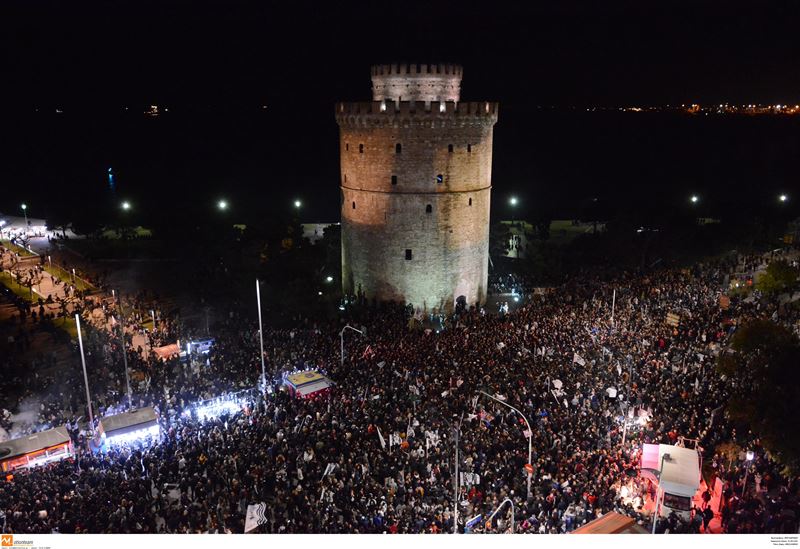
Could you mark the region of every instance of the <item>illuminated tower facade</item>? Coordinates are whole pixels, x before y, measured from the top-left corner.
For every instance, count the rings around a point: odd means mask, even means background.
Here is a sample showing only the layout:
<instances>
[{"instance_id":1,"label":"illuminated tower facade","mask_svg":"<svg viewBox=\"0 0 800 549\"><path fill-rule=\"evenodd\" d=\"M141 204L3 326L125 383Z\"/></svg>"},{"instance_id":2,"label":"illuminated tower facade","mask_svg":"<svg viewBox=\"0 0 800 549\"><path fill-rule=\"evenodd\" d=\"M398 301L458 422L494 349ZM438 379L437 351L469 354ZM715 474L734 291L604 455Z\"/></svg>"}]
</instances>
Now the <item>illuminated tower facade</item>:
<instances>
[{"instance_id":1,"label":"illuminated tower facade","mask_svg":"<svg viewBox=\"0 0 800 549\"><path fill-rule=\"evenodd\" d=\"M373 101L336 104L336 118L340 131L342 251L342 280L344 293L371 299L404 302L424 311L451 311L459 300L469 305L485 302L487 291L493 127L497 120L498 106L492 102L460 102L462 67L453 65L397 65L372 66Z\"/></svg>"}]
</instances>

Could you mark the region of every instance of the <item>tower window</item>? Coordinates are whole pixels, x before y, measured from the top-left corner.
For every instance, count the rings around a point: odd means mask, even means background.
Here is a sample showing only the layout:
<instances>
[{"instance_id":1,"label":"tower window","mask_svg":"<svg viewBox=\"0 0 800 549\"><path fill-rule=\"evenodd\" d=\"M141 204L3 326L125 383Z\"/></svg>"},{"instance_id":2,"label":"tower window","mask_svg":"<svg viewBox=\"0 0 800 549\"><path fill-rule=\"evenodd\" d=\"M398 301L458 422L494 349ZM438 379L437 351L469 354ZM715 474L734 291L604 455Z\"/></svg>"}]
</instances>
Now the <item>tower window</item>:
<instances>
[{"instance_id":1,"label":"tower window","mask_svg":"<svg viewBox=\"0 0 800 549\"><path fill-rule=\"evenodd\" d=\"M393 185L397 185L398 179L396 175L392 175L391 178L391 184Z\"/></svg>"},{"instance_id":2,"label":"tower window","mask_svg":"<svg viewBox=\"0 0 800 549\"><path fill-rule=\"evenodd\" d=\"M467 152L470 153L471 153L471 144L468 144L467 147Z\"/></svg>"},{"instance_id":3,"label":"tower window","mask_svg":"<svg viewBox=\"0 0 800 549\"><path fill-rule=\"evenodd\" d=\"M433 205L430 204L426 205L426 213L432 213L432 206Z\"/></svg>"},{"instance_id":4,"label":"tower window","mask_svg":"<svg viewBox=\"0 0 800 549\"><path fill-rule=\"evenodd\" d=\"M364 146L363 144L359 144L359 153L363 153L364 151Z\"/></svg>"},{"instance_id":5,"label":"tower window","mask_svg":"<svg viewBox=\"0 0 800 549\"><path fill-rule=\"evenodd\" d=\"M438 184L442 184L444 179L442 174L437 174L436 179L436 181Z\"/></svg>"},{"instance_id":6,"label":"tower window","mask_svg":"<svg viewBox=\"0 0 800 549\"><path fill-rule=\"evenodd\" d=\"M469 206L472 206L472 198L469 198L469 203L468 201Z\"/></svg>"},{"instance_id":7,"label":"tower window","mask_svg":"<svg viewBox=\"0 0 800 549\"><path fill-rule=\"evenodd\" d=\"M395 146L395 150L396 154L401 154L402 150L402 145L399 143L398 142Z\"/></svg>"},{"instance_id":8,"label":"tower window","mask_svg":"<svg viewBox=\"0 0 800 549\"><path fill-rule=\"evenodd\" d=\"M412 260L412 250L410 249L406 249L405 252L405 259L408 260Z\"/></svg>"},{"instance_id":9,"label":"tower window","mask_svg":"<svg viewBox=\"0 0 800 549\"><path fill-rule=\"evenodd\" d=\"M356 209L356 204L354 200L352 203L352 209Z\"/></svg>"},{"instance_id":10,"label":"tower window","mask_svg":"<svg viewBox=\"0 0 800 549\"><path fill-rule=\"evenodd\" d=\"M345 147L347 152L348 150L349 152L349 143L346 143Z\"/></svg>"},{"instance_id":11,"label":"tower window","mask_svg":"<svg viewBox=\"0 0 800 549\"><path fill-rule=\"evenodd\" d=\"M343 176L343 182L346 183L347 181L347 177L345 173Z\"/></svg>"},{"instance_id":12,"label":"tower window","mask_svg":"<svg viewBox=\"0 0 800 549\"><path fill-rule=\"evenodd\" d=\"M448 151L449 153L453 153L454 152L454 148L453 144L449 144L448 147Z\"/></svg>"}]
</instances>

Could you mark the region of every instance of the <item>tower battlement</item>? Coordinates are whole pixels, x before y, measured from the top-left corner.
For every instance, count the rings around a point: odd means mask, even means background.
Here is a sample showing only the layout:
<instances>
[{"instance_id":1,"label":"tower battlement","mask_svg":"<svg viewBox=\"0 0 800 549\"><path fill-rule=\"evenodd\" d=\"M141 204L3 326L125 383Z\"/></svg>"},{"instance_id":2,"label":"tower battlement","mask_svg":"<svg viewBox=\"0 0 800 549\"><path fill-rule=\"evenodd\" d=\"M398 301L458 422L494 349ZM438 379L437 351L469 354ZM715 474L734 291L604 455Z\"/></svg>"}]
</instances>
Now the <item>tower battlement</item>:
<instances>
[{"instance_id":1,"label":"tower battlement","mask_svg":"<svg viewBox=\"0 0 800 549\"><path fill-rule=\"evenodd\" d=\"M443 121L447 120L467 122L471 120L475 122L485 121L492 124L496 122L498 114L498 102L459 102L447 101L443 102L407 101L396 102L391 100L365 102L347 102L337 103L335 111L336 118L339 123L369 123L383 125L393 124L403 119L414 119L420 121Z\"/></svg>"},{"instance_id":2,"label":"tower battlement","mask_svg":"<svg viewBox=\"0 0 800 549\"><path fill-rule=\"evenodd\" d=\"M440 76L445 75L456 76L460 79L463 74L463 69L460 65L450 64L417 64L397 63L395 64L387 64L375 65L371 67L371 75L374 76L403 76L426 75Z\"/></svg>"},{"instance_id":3,"label":"tower battlement","mask_svg":"<svg viewBox=\"0 0 800 549\"><path fill-rule=\"evenodd\" d=\"M416 101L459 101L461 81L463 72L461 66L449 64L390 64L372 66L371 73L373 100Z\"/></svg>"}]
</instances>

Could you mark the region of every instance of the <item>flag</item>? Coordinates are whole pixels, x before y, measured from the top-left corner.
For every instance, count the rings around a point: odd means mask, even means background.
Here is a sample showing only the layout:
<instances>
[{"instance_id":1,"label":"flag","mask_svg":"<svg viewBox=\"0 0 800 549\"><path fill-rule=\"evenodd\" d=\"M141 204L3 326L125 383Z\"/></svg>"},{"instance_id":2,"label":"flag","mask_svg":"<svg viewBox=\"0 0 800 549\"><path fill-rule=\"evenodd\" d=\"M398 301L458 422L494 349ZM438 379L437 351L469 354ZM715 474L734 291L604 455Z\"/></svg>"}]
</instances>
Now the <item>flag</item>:
<instances>
[{"instance_id":1,"label":"flag","mask_svg":"<svg viewBox=\"0 0 800 549\"><path fill-rule=\"evenodd\" d=\"M267 520L265 514L266 508L266 504L262 502L257 504L248 505L246 513L246 517L244 531L246 533L253 530L262 524L266 524Z\"/></svg>"},{"instance_id":2,"label":"flag","mask_svg":"<svg viewBox=\"0 0 800 549\"><path fill-rule=\"evenodd\" d=\"M380 442L383 449L386 449L386 442L379 428L380 427L376 427L377 433L379 437Z\"/></svg>"},{"instance_id":3,"label":"flag","mask_svg":"<svg viewBox=\"0 0 800 549\"><path fill-rule=\"evenodd\" d=\"M573 359L573 363L577 363L581 366L585 366L586 362L578 353L574 353Z\"/></svg>"}]
</instances>

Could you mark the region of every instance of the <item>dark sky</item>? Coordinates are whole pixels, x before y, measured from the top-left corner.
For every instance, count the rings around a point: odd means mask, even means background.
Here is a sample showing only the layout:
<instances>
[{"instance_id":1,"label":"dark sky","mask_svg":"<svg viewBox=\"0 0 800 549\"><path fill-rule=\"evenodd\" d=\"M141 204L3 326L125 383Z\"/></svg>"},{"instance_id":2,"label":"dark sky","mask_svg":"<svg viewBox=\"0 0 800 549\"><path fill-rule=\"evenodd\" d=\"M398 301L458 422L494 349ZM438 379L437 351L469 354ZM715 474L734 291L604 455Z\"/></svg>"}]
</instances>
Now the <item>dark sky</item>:
<instances>
[{"instance_id":1,"label":"dark sky","mask_svg":"<svg viewBox=\"0 0 800 549\"><path fill-rule=\"evenodd\" d=\"M753 188L767 201L795 186L799 176L800 117L679 118L671 115L580 114L569 107L721 103L800 103L800 2L658 2L601 1L597 2L372 2L368 3L216 0L108 0L98 1L2 0L0 12L0 211L14 212L24 200L42 216L59 207L85 208L85 198L106 189L106 170L112 166L118 178L117 194L136 203L138 211L160 216L178 202L204 215L221 195L237 205L236 219L288 208L298 196L307 204L304 218L334 220L339 216L337 129L332 111L335 101L370 99L369 65L392 62L454 62L464 65L462 99L500 101L500 119L495 129L493 175L495 215L508 216L506 197L513 193L528 207L545 207L562 216L579 215L580 205L599 197L603 204L684 203L688 192L704 192L704 204L716 212L732 210L721 198L741 197L741 208L749 208ZM171 114L154 119L142 115L145 105L168 107Z\"/></svg>"},{"instance_id":2,"label":"dark sky","mask_svg":"<svg viewBox=\"0 0 800 549\"><path fill-rule=\"evenodd\" d=\"M465 65L464 94L467 98L562 105L705 102L795 102L800 92L800 46L797 2L661 2L656 9L653 2L450 2L372 2L358 5L344 2L157 0L63 2L6 0L0 8L0 50L4 92L26 103L216 103L322 101L365 98L369 94L367 66L372 63L408 60L416 62L452 61Z\"/></svg>"}]
</instances>

